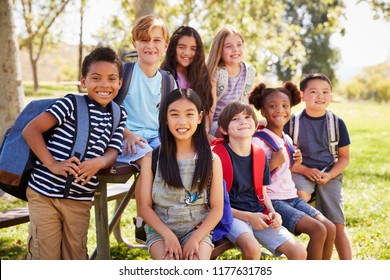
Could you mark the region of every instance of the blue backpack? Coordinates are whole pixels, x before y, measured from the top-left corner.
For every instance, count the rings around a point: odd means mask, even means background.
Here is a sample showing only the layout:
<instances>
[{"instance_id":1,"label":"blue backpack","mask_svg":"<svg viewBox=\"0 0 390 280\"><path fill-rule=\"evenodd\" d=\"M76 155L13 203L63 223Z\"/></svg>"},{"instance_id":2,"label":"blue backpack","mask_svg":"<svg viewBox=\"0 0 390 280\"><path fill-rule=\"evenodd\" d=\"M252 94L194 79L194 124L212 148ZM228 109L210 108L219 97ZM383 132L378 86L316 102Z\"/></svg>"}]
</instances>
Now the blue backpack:
<instances>
[{"instance_id":1,"label":"blue backpack","mask_svg":"<svg viewBox=\"0 0 390 280\"><path fill-rule=\"evenodd\" d=\"M230 204L229 194L226 187L226 183L224 179L223 181L224 195L224 204L223 215L220 221L213 230L212 233L212 242L214 243L225 237L229 232L231 230L233 219L233 217ZM154 149L152 153L152 171L154 175L155 175L157 167L157 163L159 155L159 147L155 149Z\"/></svg>"},{"instance_id":2,"label":"blue backpack","mask_svg":"<svg viewBox=\"0 0 390 280\"><path fill-rule=\"evenodd\" d=\"M49 106L55 102L58 98L46 99L32 101L24 108L15 121L12 127L7 130L3 138L0 148L0 188L4 191L20 199L27 201L26 192L29 177L36 161L36 157L30 149L22 134L24 127L34 118L46 110ZM75 137L71 151L70 157L75 156L82 160L84 160L89 139L89 120L89 114L88 105L84 96L78 95L74 95L76 103L75 114L76 124ZM115 131L120 121L121 110L118 104L111 102L111 111L113 115L113 128L112 133ZM66 183L65 192L70 189L73 180L73 176L68 176ZM44 139L47 141L52 133L52 129L44 134Z\"/></svg>"}]
</instances>

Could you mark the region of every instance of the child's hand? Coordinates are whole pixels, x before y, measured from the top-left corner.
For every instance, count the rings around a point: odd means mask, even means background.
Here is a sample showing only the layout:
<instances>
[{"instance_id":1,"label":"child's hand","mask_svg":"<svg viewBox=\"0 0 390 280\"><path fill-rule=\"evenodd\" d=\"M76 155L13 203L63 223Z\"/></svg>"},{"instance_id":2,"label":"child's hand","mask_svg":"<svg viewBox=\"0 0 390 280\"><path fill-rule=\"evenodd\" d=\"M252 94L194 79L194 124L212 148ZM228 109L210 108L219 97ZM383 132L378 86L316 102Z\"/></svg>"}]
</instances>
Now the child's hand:
<instances>
[{"instance_id":1,"label":"child's hand","mask_svg":"<svg viewBox=\"0 0 390 280\"><path fill-rule=\"evenodd\" d=\"M76 177L79 173L79 168L80 160L76 157L75 156L73 157L61 162L57 161L53 162L54 163L46 167L54 174L59 175L61 175L66 177L70 174Z\"/></svg>"},{"instance_id":2,"label":"child's hand","mask_svg":"<svg viewBox=\"0 0 390 280\"><path fill-rule=\"evenodd\" d=\"M200 260L199 246L199 242L198 242L193 238L190 237L183 247L183 259L186 260Z\"/></svg>"},{"instance_id":3,"label":"child's hand","mask_svg":"<svg viewBox=\"0 0 390 280\"><path fill-rule=\"evenodd\" d=\"M306 168L303 174L304 176L313 182L316 182L320 180L322 176L322 174L319 169L313 168Z\"/></svg>"},{"instance_id":4,"label":"child's hand","mask_svg":"<svg viewBox=\"0 0 390 280\"><path fill-rule=\"evenodd\" d=\"M330 173L327 172L323 172L321 178L316 182L321 185L324 185L331 179L333 178L331 176Z\"/></svg>"},{"instance_id":5,"label":"child's hand","mask_svg":"<svg viewBox=\"0 0 390 280\"><path fill-rule=\"evenodd\" d=\"M77 178L75 178L75 182L77 183L82 182L81 185L86 185L95 174L103 167L103 162L102 164L101 158L97 157L86 161L84 161L78 166L79 168L79 173L77 174Z\"/></svg>"},{"instance_id":6,"label":"child's hand","mask_svg":"<svg viewBox=\"0 0 390 280\"><path fill-rule=\"evenodd\" d=\"M294 164L295 163L299 164L302 163L302 154L300 150L301 149L296 149L293 155Z\"/></svg>"},{"instance_id":7,"label":"child's hand","mask_svg":"<svg viewBox=\"0 0 390 280\"><path fill-rule=\"evenodd\" d=\"M269 218L268 215L266 215L260 212L261 213L253 212L255 213L251 213L249 218L249 222L253 228L253 229L257 230L261 230L269 227L266 221L270 219Z\"/></svg>"},{"instance_id":8,"label":"child's hand","mask_svg":"<svg viewBox=\"0 0 390 280\"><path fill-rule=\"evenodd\" d=\"M181 260L182 258L182 249L177 237L172 232L166 237L164 237L164 250L162 258L164 260Z\"/></svg>"},{"instance_id":9,"label":"child's hand","mask_svg":"<svg viewBox=\"0 0 390 280\"><path fill-rule=\"evenodd\" d=\"M275 212L272 212L268 214L268 216L270 221L269 226L273 227L275 229L279 228L282 224L282 219L280 214Z\"/></svg>"},{"instance_id":10,"label":"child's hand","mask_svg":"<svg viewBox=\"0 0 390 280\"><path fill-rule=\"evenodd\" d=\"M270 161L270 166L272 167L271 169L277 168L277 167L282 165L285 161L285 158L284 151L283 147L280 147L279 151L275 152L272 152L271 158Z\"/></svg>"},{"instance_id":11,"label":"child's hand","mask_svg":"<svg viewBox=\"0 0 390 280\"><path fill-rule=\"evenodd\" d=\"M132 155L137 153L136 144L137 144L142 148L144 148L144 144L147 144L147 140L140 136L140 135L130 132L127 134L127 137L124 137L125 143L123 149L123 154L126 155L132 156Z\"/></svg>"}]
</instances>

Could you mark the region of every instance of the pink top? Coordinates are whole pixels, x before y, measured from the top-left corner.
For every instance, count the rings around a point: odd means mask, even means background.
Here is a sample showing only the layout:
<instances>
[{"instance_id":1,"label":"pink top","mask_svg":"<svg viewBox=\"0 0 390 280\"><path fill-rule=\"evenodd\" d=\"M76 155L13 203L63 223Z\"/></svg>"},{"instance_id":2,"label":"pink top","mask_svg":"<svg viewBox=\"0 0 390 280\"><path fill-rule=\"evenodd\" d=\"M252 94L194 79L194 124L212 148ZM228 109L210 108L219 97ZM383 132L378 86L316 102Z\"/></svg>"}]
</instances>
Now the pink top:
<instances>
[{"instance_id":1,"label":"pink top","mask_svg":"<svg viewBox=\"0 0 390 280\"><path fill-rule=\"evenodd\" d=\"M186 78L179 72L177 72L177 80L179 88L190 88L190 85Z\"/></svg>"},{"instance_id":2,"label":"pink top","mask_svg":"<svg viewBox=\"0 0 390 280\"><path fill-rule=\"evenodd\" d=\"M289 167L289 156L286 150L286 146L284 142L284 138L281 138L265 127L264 129L265 132L270 135L275 142L283 151L285 157L285 161L277 170L271 177L271 184L267 186L267 194L271 200L281 200L293 198L297 197L297 192L294 181L292 179L291 171ZM253 137L252 140L253 143L259 145L264 151L268 160L270 160L272 155L273 150L265 143L261 139L257 137ZM284 134L284 137L289 137L289 136Z\"/></svg>"}]
</instances>

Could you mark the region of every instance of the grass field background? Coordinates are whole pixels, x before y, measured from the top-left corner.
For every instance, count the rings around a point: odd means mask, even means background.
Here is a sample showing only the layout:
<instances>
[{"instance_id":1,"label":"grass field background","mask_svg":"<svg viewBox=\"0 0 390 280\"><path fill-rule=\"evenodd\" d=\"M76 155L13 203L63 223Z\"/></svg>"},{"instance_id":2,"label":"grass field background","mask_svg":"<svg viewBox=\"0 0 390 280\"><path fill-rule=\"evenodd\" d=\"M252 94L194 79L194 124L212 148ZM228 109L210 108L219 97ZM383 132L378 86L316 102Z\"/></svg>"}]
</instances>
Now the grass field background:
<instances>
[{"instance_id":1,"label":"grass field background","mask_svg":"<svg viewBox=\"0 0 390 280\"><path fill-rule=\"evenodd\" d=\"M390 104L375 104L367 102L354 103L346 102L331 103L329 108L344 120L349 131L352 143L350 149L350 163L344 174L344 185L345 211L347 219L347 228L351 237L353 249L353 260L390 260L390 162L389 158L390 148ZM0 230L0 259L25 259L27 252L26 244L28 225L24 224ZM129 249L123 244L118 244L112 235L110 239L112 255L114 259L150 259L148 253L141 249ZM131 201L129 206L122 218L121 224L123 235L134 243L134 228L132 221L135 211L135 202ZM92 208L88 244L90 255L96 246L94 211ZM26 205L21 201L17 201L0 200L0 211ZM228 251L223 255L221 259L241 259L240 251L233 249ZM303 235L297 238L302 242L307 243L307 237ZM114 202L109 202L109 209L111 215L113 211ZM335 249L332 259L338 259ZM302 108L302 104L295 109Z\"/></svg>"}]
</instances>

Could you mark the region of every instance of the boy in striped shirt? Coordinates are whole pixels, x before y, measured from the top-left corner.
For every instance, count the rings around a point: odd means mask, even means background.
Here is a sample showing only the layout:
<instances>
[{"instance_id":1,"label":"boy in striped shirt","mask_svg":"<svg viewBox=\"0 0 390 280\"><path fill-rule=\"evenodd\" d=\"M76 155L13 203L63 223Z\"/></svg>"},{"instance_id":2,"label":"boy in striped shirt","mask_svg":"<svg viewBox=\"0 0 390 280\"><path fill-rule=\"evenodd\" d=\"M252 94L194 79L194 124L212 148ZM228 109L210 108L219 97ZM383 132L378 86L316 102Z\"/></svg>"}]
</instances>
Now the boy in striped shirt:
<instances>
[{"instance_id":1,"label":"boy in striped shirt","mask_svg":"<svg viewBox=\"0 0 390 280\"><path fill-rule=\"evenodd\" d=\"M41 259L45 260L60 259L88 259L87 246L87 237L93 193L98 185L96 174L100 169L107 168L114 163L118 154L121 150L121 143L127 115L125 109L121 107L121 115L119 123L113 132L113 125L111 107L111 102L117 94L122 82L122 64L116 53L111 48L97 48L84 58L82 69L81 85L87 89L86 102L89 113L89 121L90 130L85 158L82 162L76 156L70 157L72 144L75 138L76 127L75 110L75 96L70 94L58 100L28 124L23 131L23 136L38 159L35 164L28 185L27 194L30 217L28 245L29 250L28 259ZM69 190L65 194L65 185L68 175L72 175L74 179ZM45 142L43 135L48 130L52 131L49 140Z\"/></svg>"}]
</instances>

